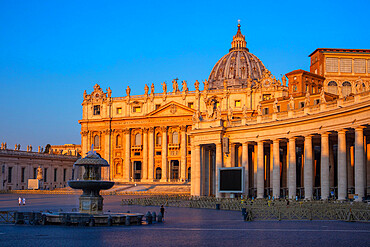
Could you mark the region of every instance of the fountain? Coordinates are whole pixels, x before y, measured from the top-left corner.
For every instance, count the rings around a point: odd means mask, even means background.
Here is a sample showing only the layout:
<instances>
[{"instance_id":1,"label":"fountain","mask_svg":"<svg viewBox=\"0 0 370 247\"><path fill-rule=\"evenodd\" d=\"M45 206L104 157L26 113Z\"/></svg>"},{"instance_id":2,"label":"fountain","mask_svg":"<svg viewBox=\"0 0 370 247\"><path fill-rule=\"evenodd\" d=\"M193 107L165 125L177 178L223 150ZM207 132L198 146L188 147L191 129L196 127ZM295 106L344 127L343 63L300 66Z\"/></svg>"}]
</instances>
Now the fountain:
<instances>
[{"instance_id":1,"label":"fountain","mask_svg":"<svg viewBox=\"0 0 370 247\"><path fill-rule=\"evenodd\" d=\"M56 224L88 226L103 225L130 225L135 224L140 225L144 215L139 213L117 213L103 212L103 198L100 194L100 190L106 190L112 188L115 182L111 181L105 181L101 180L101 167L109 167L108 162L93 151L93 145L92 150L83 158L76 161L74 165L76 167L84 167L84 174L82 180L72 180L68 181L69 186L74 189L79 189L83 190L83 194L79 197L79 212L26 212L15 212L16 224L23 224L27 222L30 224Z\"/></svg>"},{"instance_id":2,"label":"fountain","mask_svg":"<svg viewBox=\"0 0 370 247\"><path fill-rule=\"evenodd\" d=\"M79 199L79 213L98 214L103 214L103 198L100 194L100 190L106 190L112 188L115 182L109 181L101 181L101 167L109 167L108 162L100 157L97 153L92 150L85 157L76 161L74 165L75 167L82 166L84 167L84 171L83 180L71 180L67 182L69 186L74 189L82 189L83 193Z\"/></svg>"}]
</instances>

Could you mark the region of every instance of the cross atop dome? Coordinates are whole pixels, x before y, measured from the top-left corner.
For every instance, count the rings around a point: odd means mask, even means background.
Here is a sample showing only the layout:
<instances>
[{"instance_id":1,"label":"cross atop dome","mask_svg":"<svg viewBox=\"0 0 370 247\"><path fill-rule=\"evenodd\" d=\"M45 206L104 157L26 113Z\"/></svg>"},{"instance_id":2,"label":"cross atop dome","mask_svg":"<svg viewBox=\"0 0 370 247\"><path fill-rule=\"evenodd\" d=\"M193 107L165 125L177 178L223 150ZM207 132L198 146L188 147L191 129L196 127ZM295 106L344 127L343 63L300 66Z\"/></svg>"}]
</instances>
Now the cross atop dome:
<instances>
[{"instance_id":1,"label":"cross atop dome","mask_svg":"<svg viewBox=\"0 0 370 247\"><path fill-rule=\"evenodd\" d=\"M237 32L235 36L233 36L233 41L231 43L231 49L228 51L235 50L241 50L245 49L248 51L250 50L247 48L246 47L247 42L245 41L245 37L246 36L242 35L240 27L241 27L240 22L240 20L238 20L238 28Z\"/></svg>"}]
</instances>

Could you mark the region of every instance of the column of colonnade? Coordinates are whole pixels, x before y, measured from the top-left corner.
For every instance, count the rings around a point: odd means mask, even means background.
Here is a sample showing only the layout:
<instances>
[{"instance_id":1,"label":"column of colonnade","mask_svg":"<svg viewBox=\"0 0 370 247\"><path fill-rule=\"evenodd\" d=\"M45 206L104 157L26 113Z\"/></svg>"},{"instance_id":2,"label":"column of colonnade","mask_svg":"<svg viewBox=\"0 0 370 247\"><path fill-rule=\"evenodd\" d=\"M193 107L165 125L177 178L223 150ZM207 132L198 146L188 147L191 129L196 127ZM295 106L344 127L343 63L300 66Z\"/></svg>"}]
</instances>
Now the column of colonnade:
<instances>
[{"instance_id":1,"label":"column of colonnade","mask_svg":"<svg viewBox=\"0 0 370 247\"><path fill-rule=\"evenodd\" d=\"M142 174L141 181L146 182L153 182L155 179L155 127L151 127L149 128L143 128L142 143L143 143L142 154ZM124 175L123 179L127 182L132 181L133 177L132 171L131 152L131 129L123 129L125 143L124 146L125 147L124 156ZM162 172L161 182L167 182L169 177L168 156L168 129L167 125L162 127L156 127L161 129L162 135L162 151L161 149L162 162L161 166ZM181 182L186 180L187 162L187 157L186 126L181 126L180 129L181 142L180 147L180 151L181 157L179 161L180 177Z\"/></svg>"},{"instance_id":2,"label":"column of colonnade","mask_svg":"<svg viewBox=\"0 0 370 247\"><path fill-rule=\"evenodd\" d=\"M352 179L354 181L355 193L360 201L366 194L368 172L367 168L369 161L369 150L366 150L368 144L364 140L364 126L359 126L354 128L354 150L353 154L348 154L350 158L347 157L347 153L350 148L347 149L348 129L335 130L323 132L319 134L315 133L304 136L293 136L288 138L280 138L272 140L272 145L270 145L270 149L272 172L270 184L272 184L272 196L279 199L281 192L281 163L280 144L282 140L287 140L287 153L288 159L287 170L287 177L288 197L294 200L297 194L297 148L302 146L296 146L297 137L300 141L304 140L303 148L304 152L302 159L303 176L300 178L303 181L304 195L305 200L312 200L314 195L315 172L320 172L319 180L320 192L321 199L325 200L330 197L330 188L334 186L334 178L330 174L334 169L334 160L330 158L334 145L330 144L330 136L334 143L337 137L337 165L336 169L337 183L337 191L336 196L338 200L345 200L348 196L348 171L350 164L350 160L354 160L354 175ZM255 186L257 190L257 198L264 198L265 194L265 173L271 171L265 171L266 167L265 160L264 143L271 143L271 140L257 140L254 152L257 162L257 173ZM242 143L242 166L246 168L245 177L245 195L249 193L249 184L253 185L249 180L252 176L252 164L249 164L250 160L248 154L251 150L247 148L251 142ZM222 166L222 157L221 144L216 144L216 167ZM320 143L320 153L321 157L315 159L314 152L314 143ZM320 169L316 170L317 162L320 162ZM218 192L215 196L221 196ZM350 131L351 139L353 135ZM201 154L196 153L196 157ZM196 165L200 164L196 161Z\"/></svg>"}]
</instances>

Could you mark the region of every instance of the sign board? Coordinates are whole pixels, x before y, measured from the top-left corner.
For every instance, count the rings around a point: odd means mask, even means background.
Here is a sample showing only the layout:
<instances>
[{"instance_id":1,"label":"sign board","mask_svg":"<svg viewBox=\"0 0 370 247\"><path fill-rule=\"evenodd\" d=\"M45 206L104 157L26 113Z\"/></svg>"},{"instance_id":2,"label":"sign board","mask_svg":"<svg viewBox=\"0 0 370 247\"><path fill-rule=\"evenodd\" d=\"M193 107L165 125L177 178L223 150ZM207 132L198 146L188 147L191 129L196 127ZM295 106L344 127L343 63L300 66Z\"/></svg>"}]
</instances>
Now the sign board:
<instances>
[{"instance_id":1,"label":"sign board","mask_svg":"<svg viewBox=\"0 0 370 247\"><path fill-rule=\"evenodd\" d=\"M28 189L39 189L39 180L37 179L28 179Z\"/></svg>"},{"instance_id":2,"label":"sign board","mask_svg":"<svg viewBox=\"0 0 370 247\"><path fill-rule=\"evenodd\" d=\"M218 189L220 193L244 193L244 167L232 167L230 168L219 168L218 172L219 176L219 185Z\"/></svg>"}]
</instances>

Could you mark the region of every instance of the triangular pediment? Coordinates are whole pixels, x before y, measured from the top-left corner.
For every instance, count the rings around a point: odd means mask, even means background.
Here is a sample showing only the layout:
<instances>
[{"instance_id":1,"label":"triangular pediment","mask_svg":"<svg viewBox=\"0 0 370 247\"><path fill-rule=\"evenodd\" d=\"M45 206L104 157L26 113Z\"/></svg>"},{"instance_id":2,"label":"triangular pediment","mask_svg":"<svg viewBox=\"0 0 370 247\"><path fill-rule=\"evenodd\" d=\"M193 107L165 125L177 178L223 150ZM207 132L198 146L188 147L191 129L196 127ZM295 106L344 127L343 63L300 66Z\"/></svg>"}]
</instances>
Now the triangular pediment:
<instances>
[{"instance_id":1,"label":"triangular pediment","mask_svg":"<svg viewBox=\"0 0 370 247\"><path fill-rule=\"evenodd\" d=\"M173 101L172 101L168 103L151 112L146 116L151 117L158 117L177 116L182 116L186 115L187 116L191 116L194 114L195 110L183 105Z\"/></svg>"}]
</instances>

